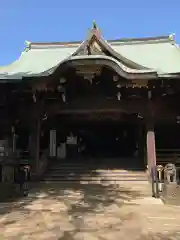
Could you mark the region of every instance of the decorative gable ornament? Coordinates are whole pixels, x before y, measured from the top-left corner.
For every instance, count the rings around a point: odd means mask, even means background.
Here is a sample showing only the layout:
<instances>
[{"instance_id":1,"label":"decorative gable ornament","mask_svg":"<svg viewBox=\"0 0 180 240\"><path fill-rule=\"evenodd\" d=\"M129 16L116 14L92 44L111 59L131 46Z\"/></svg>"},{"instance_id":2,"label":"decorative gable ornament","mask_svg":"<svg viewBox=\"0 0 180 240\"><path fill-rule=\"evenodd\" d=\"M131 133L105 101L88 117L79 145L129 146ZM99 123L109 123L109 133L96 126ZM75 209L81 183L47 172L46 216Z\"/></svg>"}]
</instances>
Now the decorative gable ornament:
<instances>
[{"instance_id":1,"label":"decorative gable ornament","mask_svg":"<svg viewBox=\"0 0 180 240\"><path fill-rule=\"evenodd\" d=\"M175 33L173 33L169 35L169 39L172 41L175 40Z\"/></svg>"},{"instance_id":2,"label":"decorative gable ornament","mask_svg":"<svg viewBox=\"0 0 180 240\"><path fill-rule=\"evenodd\" d=\"M94 19L93 24L91 31L95 34L95 35L98 39L101 35L101 32L96 23Z\"/></svg>"},{"instance_id":3,"label":"decorative gable ornament","mask_svg":"<svg viewBox=\"0 0 180 240\"><path fill-rule=\"evenodd\" d=\"M26 40L25 40L25 46L28 48L30 48L31 42Z\"/></svg>"},{"instance_id":4,"label":"decorative gable ornament","mask_svg":"<svg viewBox=\"0 0 180 240\"><path fill-rule=\"evenodd\" d=\"M91 42L87 45L83 47L85 48L82 48L77 55L79 56L82 55L105 55L105 54L102 49L99 43L95 40Z\"/></svg>"},{"instance_id":5,"label":"decorative gable ornament","mask_svg":"<svg viewBox=\"0 0 180 240\"><path fill-rule=\"evenodd\" d=\"M95 20L93 20L93 28L92 26L93 29L97 29L97 25Z\"/></svg>"}]
</instances>

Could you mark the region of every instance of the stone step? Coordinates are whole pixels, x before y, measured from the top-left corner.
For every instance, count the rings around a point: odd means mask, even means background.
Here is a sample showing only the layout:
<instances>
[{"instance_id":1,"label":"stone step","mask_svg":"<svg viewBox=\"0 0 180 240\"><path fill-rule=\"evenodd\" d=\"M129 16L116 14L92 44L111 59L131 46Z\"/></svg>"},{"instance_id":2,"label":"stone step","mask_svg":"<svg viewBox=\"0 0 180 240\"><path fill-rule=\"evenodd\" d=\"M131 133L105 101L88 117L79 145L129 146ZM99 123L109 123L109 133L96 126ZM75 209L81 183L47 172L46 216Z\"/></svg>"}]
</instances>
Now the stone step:
<instances>
[{"instance_id":1,"label":"stone step","mask_svg":"<svg viewBox=\"0 0 180 240\"><path fill-rule=\"evenodd\" d=\"M87 167L98 166L109 168L107 167L112 168L122 168L123 166L127 166L128 168L129 164L124 163L122 167L122 164L120 163L111 163L113 162L106 163L108 162L98 163L93 162L91 163L54 163L49 165L52 167L66 167L70 166L77 167ZM142 168L145 166L141 165L143 166L138 165L140 166L133 166L133 165L132 163L131 168L134 169Z\"/></svg>"},{"instance_id":2,"label":"stone step","mask_svg":"<svg viewBox=\"0 0 180 240\"><path fill-rule=\"evenodd\" d=\"M78 162L79 161L69 162L64 162L66 161L60 162L52 162L50 166L51 169L72 168L87 168L91 169L93 168L98 169L96 168L113 169L118 169L122 168L122 164L119 159L118 161L116 158L116 161L112 160L95 161L94 160L86 162L87 161L82 162L84 161ZM137 166L133 166L132 164L131 169L132 170L143 170L143 166L137 168ZM123 167L125 167L126 163L125 161L123 164ZM129 164L127 164L127 169L129 166Z\"/></svg>"},{"instance_id":3,"label":"stone step","mask_svg":"<svg viewBox=\"0 0 180 240\"><path fill-rule=\"evenodd\" d=\"M146 171L143 169L128 169L128 170L120 168L112 168L108 167L110 168L95 166L89 166L91 167L83 166L79 167L71 166L63 166L59 167L49 167L49 170L59 170L63 169L64 170L73 169L82 170L80 169L85 169L98 172L110 171L117 172L125 172L123 173L127 172L128 173L130 172L141 173Z\"/></svg>"},{"instance_id":4,"label":"stone step","mask_svg":"<svg viewBox=\"0 0 180 240\"><path fill-rule=\"evenodd\" d=\"M70 181L68 180L77 181L83 180L88 181L95 181L93 180L102 181L147 181L147 178L145 177L138 177L128 176L130 177L119 176L109 177L109 178L94 176L96 177L86 176L58 176L46 175L45 177L44 175L44 180L50 180L54 181L59 180L65 180Z\"/></svg>"},{"instance_id":5,"label":"stone step","mask_svg":"<svg viewBox=\"0 0 180 240\"><path fill-rule=\"evenodd\" d=\"M62 166L61 167L53 166L54 167L49 167L48 171L69 171L73 169L73 170L78 171L83 171L100 172L115 172L119 173L117 172L130 173L142 173L146 171L143 169L132 169L126 170L119 168L115 167L117 168L108 167L110 168L106 167L92 166Z\"/></svg>"},{"instance_id":6,"label":"stone step","mask_svg":"<svg viewBox=\"0 0 180 240\"><path fill-rule=\"evenodd\" d=\"M60 178L67 179L74 179L76 178L81 179L79 178L84 179L98 179L111 180L115 179L113 180L119 179L128 180L132 180L136 179L137 180L147 180L147 177L145 176L139 177L141 176L136 177L138 176L130 176L126 177L122 176L105 176L107 177L99 176L83 176L77 175L73 176L61 175L55 175L57 176L51 175L46 175L45 174L44 179L47 178L51 178L56 179Z\"/></svg>"},{"instance_id":7,"label":"stone step","mask_svg":"<svg viewBox=\"0 0 180 240\"><path fill-rule=\"evenodd\" d=\"M89 167L84 166L82 167L76 167L70 166L66 167L62 166L64 167L51 167L48 169L53 171L64 170L72 170L70 169L77 170L87 170L95 172L115 172L132 173L141 173L145 172L144 169L140 170L141 169L136 169L126 170L118 168L102 168L101 166L101 168L97 166L91 167L93 166Z\"/></svg>"},{"instance_id":8,"label":"stone step","mask_svg":"<svg viewBox=\"0 0 180 240\"><path fill-rule=\"evenodd\" d=\"M131 177L138 177L142 178L143 177L147 178L147 174L142 174L138 173L140 174L130 173L132 174L125 173L125 174L120 172L118 173L98 173L92 172L94 173L90 172L76 172L70 171L72 172L47 172L47 173L43 175L46 176L65 176L69 177L72 176L76 176L93 177L126 177L124 178Z\"/></svg>"},{"instance_id":9,"label":"stone step","mask_svg":"<svg viewBox=\"0 0 180 240\"><path fill-rule=\"evenodd\" d=\"M53 162L44 176L44 181L54 181L52 182L59 181L127 181L138 181L142 182L143 181L147 181L147 174L142 170L138 168L134 168L130 170L120 169L122 168L117 166L119 159L106 159L102 161L102 159L100 160L94 161L94 160L86 162L81 161L81 162L75 161L77 162L64 162L66 161L58 162ZM114 165L114 167L111 166Z\"/></svg>"},{"instance_id":10,"label":"stone step","mask_svg":"<svg viewBox=\"0 0 180 240\"><path fill-rule=\"evenodd\" d=\"M140 172L133 172L135 171L130 172L118 170L114 171L112 170L108 171L110 170L97 170L81 169L76 169L70 168L72 169L50 169L49 168L48 173L57 174L62 174L60 173L67 174L72 174L70 173L78 174L79 173L84 174L82 173L87 174L92 174L109 175L117 175L121 174L126 175L134 175L139 176L146 175L146 173L144 171Z\"/></svg>"},{"instance_id":11,"label":"stone step","mask_svg":"<svg viewBox=\"0 0 180 240\"><path fill-rule=\"evenodd\" d=\"M69 179L59 178L44 178L46 179L42 179L41 182L82 182L82 181L91 183L93 182L97 182L97 183L105 181L104 182L114 183L127 182L129 183L134 182L138 183L139 182L147 182L147 180L143 179L111 179L107 180L97 179L89 179L73 178Z\"/></svg>"}]
</instances>

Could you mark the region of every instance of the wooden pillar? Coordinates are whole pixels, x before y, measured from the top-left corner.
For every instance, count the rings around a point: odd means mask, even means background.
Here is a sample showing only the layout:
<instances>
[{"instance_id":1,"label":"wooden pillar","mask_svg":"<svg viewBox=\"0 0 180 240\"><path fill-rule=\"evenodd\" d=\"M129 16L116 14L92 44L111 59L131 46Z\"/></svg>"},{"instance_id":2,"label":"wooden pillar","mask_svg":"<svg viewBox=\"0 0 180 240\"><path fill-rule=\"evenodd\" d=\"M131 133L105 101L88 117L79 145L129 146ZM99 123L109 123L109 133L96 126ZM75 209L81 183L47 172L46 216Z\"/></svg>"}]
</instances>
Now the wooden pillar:
<instances>
[{"instance_id":1,"label":"wooden pillar","mask_svg":"<svg viewBox=\"0 0 180 240\"><path fill-rule=\"evenodd\" d=\"M153 113L152 96L151 91L148 91L148 97L149 101L148 108L148 118L146 124L147 122L147 133L146 137L147 155L147 161L149 173L152 169L152 168L156 166L156 152L155 137L154 124L153 117Z\"/></svg>"},{"instance_id":2,"label":"wooden pillar","mask_svg":"<svg viewBox=\"0 0 180 240\"><path fill-rule=\"evenodd\" d=\"M151 171L152 167L156 166L156 154L155 137L154 126L151 124L147 124L147 137L146 135L147 139L146 141L147 145L147 162L149 171Z\"/></svg>"},{"instance_id":3,"label":"wooden pillar","mask_svg":"<svg viewBox=\"0 0 180 240\"><path fill-rule=\"evenodd\" d=\"M39 164L40 143L40 120L38 120L34 122L32 126L31 131L29 142L29 150L31 158L33 162L33 171L36 172L37 172Z\"/></svg>"}]
</instances>

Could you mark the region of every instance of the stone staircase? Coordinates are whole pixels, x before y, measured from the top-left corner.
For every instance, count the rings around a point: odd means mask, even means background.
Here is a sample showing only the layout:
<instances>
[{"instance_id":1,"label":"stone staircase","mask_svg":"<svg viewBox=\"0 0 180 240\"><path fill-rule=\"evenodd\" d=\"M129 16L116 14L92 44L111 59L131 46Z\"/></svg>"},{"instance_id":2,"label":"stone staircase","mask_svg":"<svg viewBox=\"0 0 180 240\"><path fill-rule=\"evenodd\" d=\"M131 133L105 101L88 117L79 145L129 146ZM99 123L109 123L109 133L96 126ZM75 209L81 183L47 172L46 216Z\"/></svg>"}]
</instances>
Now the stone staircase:
<instances>
[{"instance_id":1,"label":"stone staircase","mask_svg":"<svg viewBox=\"0 0 180 240\"><path fill-rule=\"evenodd\" d=\"M108 182L112 183L125 182L147 182L148 180L147 175L144 170L133 168L129 170L125 170L119 166L117 166L117 160L106 160L99 161L99 159L89 161L69 161L65 160L53 161L44 175L42 181L45 182L67 182L71 181L84 182Z\"/></svg>"}]
</instances>

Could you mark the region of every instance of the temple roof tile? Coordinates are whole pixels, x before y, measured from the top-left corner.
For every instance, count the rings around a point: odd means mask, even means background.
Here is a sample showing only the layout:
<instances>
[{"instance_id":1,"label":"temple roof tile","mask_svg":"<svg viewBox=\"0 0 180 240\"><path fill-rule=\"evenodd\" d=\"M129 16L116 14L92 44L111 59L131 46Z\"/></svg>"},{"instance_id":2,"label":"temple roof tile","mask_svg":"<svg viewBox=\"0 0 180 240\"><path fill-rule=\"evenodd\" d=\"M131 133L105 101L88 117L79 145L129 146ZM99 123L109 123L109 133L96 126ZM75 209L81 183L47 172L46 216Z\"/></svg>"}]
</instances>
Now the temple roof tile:
<instances>
[{"instance_id":1,"label":"temple roof tile","mask_svg":"<svg viewBox=\"0 0 180 240\"><path fill-rule=\"evenodd\" d=\"M98 27L93 24L92 30L88 33L88 37L84 41L68 42L32 42L26 41L27 46L21 55L18 60L9 65L0 67L0 77L1 81L11 79L22 79L26 77L33 77L52 74L52 69L55 69L63 63L75 57L78 59L78 53L81 60L84 58L80 52L90 44L91 40L96 41L99 46L97 49L103 48L111 54L108 56L101 56L100 58L105 60L106 57L112 58L112 61L119 61L119 66L124 71L135 73L145 74L148 72L156 72L161 77L180 76L180 51L179 47L172 36L165 36L141 38L123 39L113 40L107 41L104 39L99 31ZM95 59L97 53L97 58L99 58L100 53L95 51L93 58L89 56L90 59ZM84 57L88 58L88 54L84 54Z\"/></svg>"}]
</instances>

